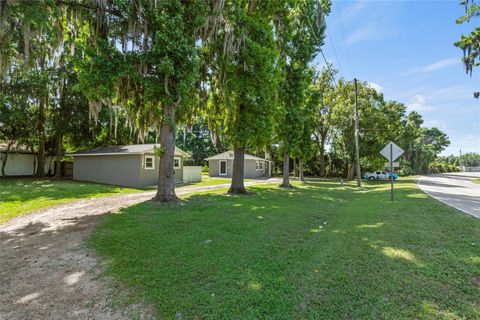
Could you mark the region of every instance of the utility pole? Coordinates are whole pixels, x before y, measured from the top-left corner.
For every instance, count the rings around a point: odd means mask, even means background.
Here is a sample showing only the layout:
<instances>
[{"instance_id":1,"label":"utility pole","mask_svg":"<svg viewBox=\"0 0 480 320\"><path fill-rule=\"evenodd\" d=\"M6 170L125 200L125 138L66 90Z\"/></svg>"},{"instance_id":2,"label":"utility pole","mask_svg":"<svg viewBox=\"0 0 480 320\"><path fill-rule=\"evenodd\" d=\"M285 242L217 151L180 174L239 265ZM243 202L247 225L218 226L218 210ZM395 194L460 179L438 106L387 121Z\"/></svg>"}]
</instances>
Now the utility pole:
<instances>
[{"instance_id":1,"label":"utility pole","mask_svg":"<svg viewBox=\"0 0 480 320\"><path fill-rule=\"evenodd\" d=\"M462 169L463 172L464 169L462 165L462 152L460 148L460 151L459 164Z\"/></svg>"},{"instance_id":2,"label":"utility pole","mask_svg":"<svg viewBox=\"0 0 480 320\"><path fill-rule=\"evenodd\" d=\"M360 188L362 187L361 182L360 159L359 154L359 125L358 104L358 99L357 80L358 79L354 78L355 101L354 119L355 123L355 142L356 160L357 182L357 187Z\"/></svg>"}]
</instances>

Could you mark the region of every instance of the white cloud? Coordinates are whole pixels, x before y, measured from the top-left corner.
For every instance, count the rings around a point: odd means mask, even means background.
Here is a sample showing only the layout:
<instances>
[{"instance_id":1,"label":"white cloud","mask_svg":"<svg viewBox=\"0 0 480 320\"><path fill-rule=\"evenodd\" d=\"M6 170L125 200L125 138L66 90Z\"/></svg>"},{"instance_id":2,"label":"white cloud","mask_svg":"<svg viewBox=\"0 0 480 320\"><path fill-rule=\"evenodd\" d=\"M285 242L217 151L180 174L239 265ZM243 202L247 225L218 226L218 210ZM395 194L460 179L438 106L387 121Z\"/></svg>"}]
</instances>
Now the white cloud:
<instances>
[{"instance_id":1,"label":"white cloud","mask_svg":"<svg viewBox=\"0 0 480 320\"><path fill-rule=\"evenodd\" d=\"M350 20L355 17L359 14L366 8L367 4L368 4L366 0L358 0L352 5L343 10L341 9L338 0L336 3L334 0L333 5L337 5L337 10L339 10L343 11L342 18L346 20Z\"/></svg>"},{"instance_id":2,"label":"white cloud","mask_svg":"<svg viewBox=\"0 0 480 320\"><path fill-rule=\"evenodd\" d=\"M425 66L423 69L424 72L429 72L445 68L451 66L456 65L460 63L460 59L458 58L449 58L451 59L446 59L438 61L429 65Z\"/></svg>"},{"instance_id":3,"label":"white cloud","mask_svg":"<svg viewBox=\"0 0 480 320\"><path fill-rule=\"evenodd\" d=\"M427 120L423 123L423 127L425 127L430 128L435 127L443 131L447 131L448 128L445 122L441 120Z\"/></svg>"},{"instance_id":4,"label":"white cloud","mask_svg":"<svg viewBox=\"0 0 480 320\"><path fill-rule=\"evenodd\" d=\"M458 136L451 136L449 133L449 137L451 141L451 145L444 150L441 154L446 156L449 155L454 154L458 155L460 150L464 153L473 152L480 153L480 134L469 134Z\"/></svg>"},{"instance_id":5,"label":"white cloud","mask_svg":"<svg viewBox=\"0 0 480 320\"><path fill-rule=\"evenodd\" d=\"M383 91L383 87L380 85L376 83L372 82L368 82L367 85L371 88L377 91L377 92L381 92Z\"/></svg>"},{"instance_id":6,"label":"white cloud","mask_svg":"<svg viewBox=\"0 0 480 320\"><path fill-rule=\"evenodd\" d=\"M346 39L346 43L347 45L351 45L361 41L367 38L372 34L373 30L373 29L372 25L368 25L363 28L358 30L353 33Z\"/></svg>"},{"instance_id":7,"label":"white cloud","mask_svg":"<svg viewBox=\"0 0 480 320\"><path fill-rule=\"evenodd\" d=\"M407 107L409 111L418 111L416 112L428 111L433 110L433 108L428 102L430 99L426 96L419 94L416 95L415 94L411 102L407 104Z\"/></svg>"},{"instance_id":8,"label":"white cloud","mask_svg":"<svg viewBox=\"0 0 480 320\"><path fill-rule=\"evenodd\" d=\"M362 41L369 40L378 41L394 37L399 31L398 25L393 23L402 9L402 5L401 2L381 1L358 1L344 10L347 33L350 29L351 31L345 39L345 44L348 46L355 44Z\"/></svg>"},{"instance_id":9,"label":"white cloud","mask_svg":"<svg viewBox=\"0 0 480 320\"><path fill-rule=\"evenodd\" d=\"M447 68L451 66L457 65L461 62L459 58L458 57L456 58L452 58L440 60L424 66L415 68L408 71L403 74L408 75L419 73L428 73L439 70Z\"/></svg>"}]
</instances>

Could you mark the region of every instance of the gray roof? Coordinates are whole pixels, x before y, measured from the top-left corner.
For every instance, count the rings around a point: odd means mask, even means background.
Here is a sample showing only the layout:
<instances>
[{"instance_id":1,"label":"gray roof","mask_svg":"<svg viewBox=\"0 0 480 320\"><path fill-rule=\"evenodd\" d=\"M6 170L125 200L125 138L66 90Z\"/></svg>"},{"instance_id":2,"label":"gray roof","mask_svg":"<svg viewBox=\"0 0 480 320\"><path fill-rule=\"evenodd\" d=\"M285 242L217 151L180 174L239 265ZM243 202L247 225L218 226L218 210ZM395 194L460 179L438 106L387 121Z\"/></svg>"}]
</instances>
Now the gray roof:
<instances>
[{"instance_id":1,"label":"gray roof","mask_svg":"<svg viewBox=\"0 0 480 320\"><path fill-rule=\"evenodd\" d=\"M204 159L207 160L224 160L233 159L234 157L234 152L232 151L226 151L226 152ZM267 161L267 160L262 158L250 155L245 153L244 158L245 156L245 160L252 160L263 161Z\"/></svg>"},{"instance_id":2,"label":"gray roof","mask_svg":"<svg viewBox=\"0 0 480 320\"><path fill-rule=\"evenodd\" d=\"M107 155L116 155L135 154L154 153L154 147L159 147L159 144L138 144L134 145L118 145L114 146L100 147L84 151L67 154L73 156L84 156ZM175 148L175 156L191 157L190 154L176 147Z\"/></svg>"}]
</instances>

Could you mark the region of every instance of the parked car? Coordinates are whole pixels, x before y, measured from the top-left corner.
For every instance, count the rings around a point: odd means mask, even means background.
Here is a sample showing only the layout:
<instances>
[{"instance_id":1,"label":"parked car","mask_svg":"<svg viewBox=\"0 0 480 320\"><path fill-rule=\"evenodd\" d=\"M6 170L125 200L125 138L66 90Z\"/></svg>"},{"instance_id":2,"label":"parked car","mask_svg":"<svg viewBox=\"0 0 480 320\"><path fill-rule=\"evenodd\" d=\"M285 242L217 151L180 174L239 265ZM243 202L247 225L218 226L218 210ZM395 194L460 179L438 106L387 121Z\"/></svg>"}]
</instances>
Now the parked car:
<instances>
[{"instance_id":1,"label":"parked car","mask_svg":"<svg viewBox=\"0 0 480 320\"><path fill-rule=\"evenodd\" d=\"M390 180L391 176L395 180L399 179L398 178L398 175L394 173L393 174L389 172L383 171L375 171L377 172L366 173L365 175L365 179L372 181L377 180Z\"/></svg>"}]
</instances>

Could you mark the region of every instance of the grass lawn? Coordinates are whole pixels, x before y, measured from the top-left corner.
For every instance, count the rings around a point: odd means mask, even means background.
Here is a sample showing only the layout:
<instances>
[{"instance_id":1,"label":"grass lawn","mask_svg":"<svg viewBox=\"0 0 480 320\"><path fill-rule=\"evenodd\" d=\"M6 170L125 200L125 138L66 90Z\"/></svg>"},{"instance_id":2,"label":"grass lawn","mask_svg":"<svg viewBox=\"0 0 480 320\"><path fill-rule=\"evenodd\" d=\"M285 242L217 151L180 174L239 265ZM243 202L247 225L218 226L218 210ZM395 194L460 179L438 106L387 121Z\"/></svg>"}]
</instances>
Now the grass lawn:
<instances>
[{"instance_id":1,"label":"grass lawn","mask_svg":"<svg viewBox=\"0 0 480 320\"><path fill-rule=\"evenodd\" d=\"M480 184L480 178L474 178L476 179L471 179L470 181L477 184Z\"/></svg>"},{"instance_id":2,"label":"grass lawn","mask_svg":"<svg viewBox=\"0 0 480 320\"><path fill-rule=\"evenodd\" d=\"M199 182L183 183L176 185L176 188L188 187L197 186L209 186L223 184L230 184L231 182L231 178L211 177L207 175L202 175L202 181ZM256 181L252 179L245 179L245 182L254 181Z\"/></svg>"},{"instance_id":3,"label":"grass lawn","mask_svg":"<svg viewBox=\"0 0 480 320\"><path fill-rule=\"evenodd\" d=\"M129 193L143 190L131 189L108 185L72 181L68 180L42 180L23 178L25 179L4 179L0 180L0 224L18 215L29 213L36 210L51 206L84 198L107 196L122 193Z\"/></svg>"},{"instance_id":4,"label":"grass lawn","mask_svg":"<svg viewBox=\"0 0 480 320\"><path fill-rule=\"evenodd\" d=\"M185 319L480 319L480 221L427 197L411 180L400 180L396 185L396 202L389 202L389 183L369 183L364 191L357 191L352 183L343 188L336 182L307 182L291 190L281 189L274 185L265 185L248 188L257 194L253 196L229 196L220 191L185 196L183 203L169 205L147 202L125 209L119 213L105 216L90 240L90 244L108 263L108 274L130 286L133 295L155 306L161 318L174 319L180 315Z\"/></svg>"}]
</instances>

